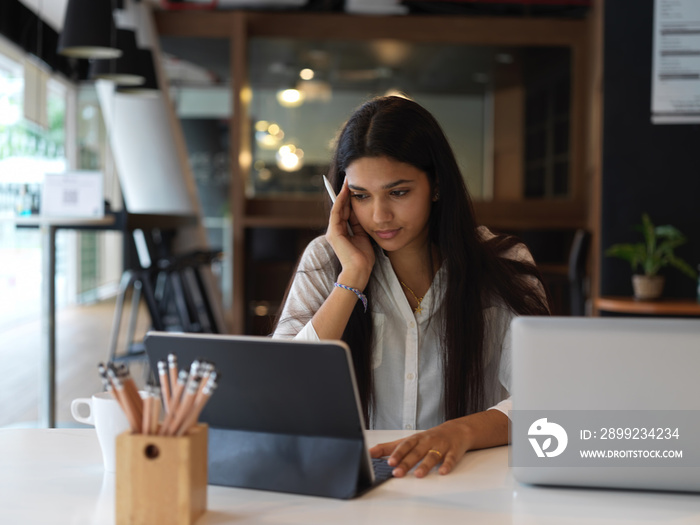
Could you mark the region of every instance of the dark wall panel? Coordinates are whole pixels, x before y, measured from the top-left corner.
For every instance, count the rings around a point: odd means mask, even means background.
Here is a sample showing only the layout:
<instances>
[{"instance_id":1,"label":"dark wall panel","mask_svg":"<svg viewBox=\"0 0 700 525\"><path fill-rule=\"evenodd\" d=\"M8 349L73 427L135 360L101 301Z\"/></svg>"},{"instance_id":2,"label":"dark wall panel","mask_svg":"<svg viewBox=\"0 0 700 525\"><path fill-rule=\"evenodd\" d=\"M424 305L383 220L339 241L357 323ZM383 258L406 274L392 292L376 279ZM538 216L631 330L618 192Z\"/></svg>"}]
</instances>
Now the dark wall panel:
<instances>
[{"instance_id":1,"label":"dark wall panel","mask_svg":"<svg viewBox=\"0 0 700 525\"><path fill-rule=\"evenodd\" d=\"M700 125L677 124L671 125L652 125L650 120L652 59L653 0L637 0L633 3L607 0L605 5L603 162L602 197L602 251L613 243L641 241L641 234L631 229L641 221L642 213L647 212L656 224L673 224L689 237L689 243L676 251L694 266L700 263ZM626 262L603 256L601 262L601 295L631 295L630 268ZM696 284L672 267L662 270L667 280L664 295L670 297L693 297L696 292Z\"/></svg>"}]
</instances>

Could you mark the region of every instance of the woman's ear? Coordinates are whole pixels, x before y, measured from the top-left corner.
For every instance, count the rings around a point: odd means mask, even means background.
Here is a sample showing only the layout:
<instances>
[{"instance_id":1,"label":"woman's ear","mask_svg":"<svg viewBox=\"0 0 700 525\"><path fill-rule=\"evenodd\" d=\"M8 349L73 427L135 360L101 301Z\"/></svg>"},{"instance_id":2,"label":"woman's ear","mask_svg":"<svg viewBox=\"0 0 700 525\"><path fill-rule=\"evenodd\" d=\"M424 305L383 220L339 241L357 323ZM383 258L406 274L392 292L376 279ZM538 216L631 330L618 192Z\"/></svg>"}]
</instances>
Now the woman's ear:
<instances>
[{"instance_id":1,"label":"woman's ear","mask_svg":"<svg viewBox=\"0 0 700 525\"><path fill-rule=\"evenodd\" d=\"M438 201L440 196L439 188L440 187L436 186L433 192L433 194L432 201L434 202Z\"/></svg>"}]
</instances>

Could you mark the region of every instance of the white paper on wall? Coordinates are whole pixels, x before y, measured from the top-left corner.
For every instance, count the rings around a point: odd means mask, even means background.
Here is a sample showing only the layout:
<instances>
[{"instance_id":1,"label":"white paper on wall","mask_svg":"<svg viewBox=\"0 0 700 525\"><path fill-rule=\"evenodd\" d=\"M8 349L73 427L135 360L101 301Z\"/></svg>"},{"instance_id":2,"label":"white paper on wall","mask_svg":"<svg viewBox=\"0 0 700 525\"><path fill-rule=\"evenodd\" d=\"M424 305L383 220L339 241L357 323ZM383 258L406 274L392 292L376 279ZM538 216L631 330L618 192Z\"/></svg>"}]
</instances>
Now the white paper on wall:
<instances>
[{"instance_id":1,"label":"white paper on wall","mask_svg":"<svg viewBox=\"0 0 700 525\"><path fill-rule=\"evenodd\" d=\"M654 13L652 71L652 101L651 116L653 124L694 123L700 122L700 0L655 0Z\"/></svg>"}]
</instances>

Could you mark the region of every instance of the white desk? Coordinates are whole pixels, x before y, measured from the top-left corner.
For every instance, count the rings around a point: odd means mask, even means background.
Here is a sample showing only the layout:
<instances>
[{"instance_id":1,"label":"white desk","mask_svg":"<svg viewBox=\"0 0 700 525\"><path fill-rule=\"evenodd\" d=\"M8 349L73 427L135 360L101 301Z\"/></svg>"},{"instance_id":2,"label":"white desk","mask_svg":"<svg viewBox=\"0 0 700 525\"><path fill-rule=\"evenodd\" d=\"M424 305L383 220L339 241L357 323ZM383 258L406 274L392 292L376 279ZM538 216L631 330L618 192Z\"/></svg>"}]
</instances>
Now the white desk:
<instances>
[{"instance_id":1,"label":"white desk","mask_svg":"<svg viewBox=\"0 0 700 525\"><path fill-rule=\"evenodd\" d=\"M358 499L347 501L214 486L208 486L208 511L196 525L233 524L409 524L466 524L541 525L662 524L687 525L700 523L700 495L641 492L541 488L522 486L512 479L508 466L508 447L468 453L454 472L446 477L431 473L426 479L412 478L392 479ZM93 430L61 429L0 429L0 524L55 525L114 524L114 475L103 472L99 447ZM397 438L407 433L401 432L370 432L371 443Z\"/></svg>"}]
</instances>

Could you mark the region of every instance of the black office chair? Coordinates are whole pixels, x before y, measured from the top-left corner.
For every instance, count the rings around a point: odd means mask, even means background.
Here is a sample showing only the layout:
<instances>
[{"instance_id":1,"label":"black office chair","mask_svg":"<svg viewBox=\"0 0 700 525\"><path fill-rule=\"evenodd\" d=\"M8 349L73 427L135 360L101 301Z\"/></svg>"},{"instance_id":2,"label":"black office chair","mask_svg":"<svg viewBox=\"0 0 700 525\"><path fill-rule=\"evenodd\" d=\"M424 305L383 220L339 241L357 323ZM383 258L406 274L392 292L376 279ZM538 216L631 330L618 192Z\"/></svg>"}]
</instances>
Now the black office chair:
<instances>
[{"instance_id":1,"label":"black office chair","mask_svg":"<svg viewBox=\"0 0 700 525\"><path fill-rule=\"evenodd\" d=\"M587 288L587 274L586 269L591 237L590 233L583 229L576 229L569 254L568 267L568 276L570 295L570 314L573 316L584 316L586 312Z\"/></svg>"}]
</instances>

